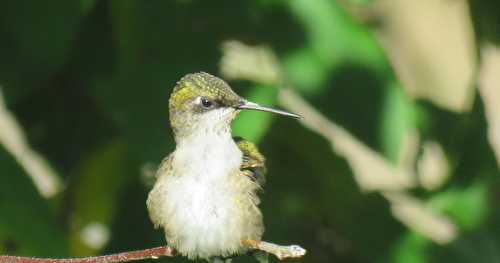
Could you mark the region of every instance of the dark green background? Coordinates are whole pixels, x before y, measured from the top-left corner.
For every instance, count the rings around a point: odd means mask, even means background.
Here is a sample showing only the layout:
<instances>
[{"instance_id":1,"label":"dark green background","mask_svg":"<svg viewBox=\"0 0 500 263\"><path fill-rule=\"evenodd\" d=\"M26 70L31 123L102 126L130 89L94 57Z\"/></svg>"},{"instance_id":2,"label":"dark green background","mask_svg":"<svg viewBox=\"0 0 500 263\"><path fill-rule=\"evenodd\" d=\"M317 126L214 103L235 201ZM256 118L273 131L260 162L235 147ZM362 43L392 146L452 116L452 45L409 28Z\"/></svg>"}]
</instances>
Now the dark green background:
<instances>
[{"instance_id":1,"label":"dark green background","mask_svg":"<svg viewBox=\"0 0 500 263\"><path fill-rule=\"evenodd\" d=\"M286 79L315 107L332 120L344 127L361 141L392 161L400 144L399 138L385 136L387 131L398 129L401 119L419 131L423 140L434 140L441 144L451 165L452 179L434 192L418 188L411 193L423 200L444 200L441 211L457 222L460 232L458 239L447 245L439 245L410 230L393 217L387 200L377 193L362 193L346 160L332 152L329 142L294 120L273 118L259 112L242 127L265 127L265 129L237 129L247 137L257 141L268 160L269 174L262 205L267 230L264 239L283 244L298 243L309 250L303 262L500 262L500 227L498 167L486 135L487 124L481 98L477 95L471 112L459 114L440 109L424 101L411 101L394 85L395 75L386 56L368 28L354 19L335 0L284 1L120 0L54 0L50 1L0 0L0 84L8 105L24 128L30 144L46 158L62 178L65 189L53 198L45 199L40 196L31 181L9 153L0 146L0 253L17 255L62 257L102 254L150 247L165 244L162 232L153 230L144 204L151 185L141 175L141 168L148 163L156 166L174 147L168 123L167 99L176 81L186 73L204 71L219 75L222 41L234 39L250 44L266 44L274 50L283 64ZM477 40L499 41L500 37L500 5L494 1L470 1ZM95 220L110 227L111 239L103 249L97 251L87 247L77 239L82 226ZM257 102L276 104L276 94L273 90L247 81L229 82L242 96L254 94ZM401 111L386 105L394 97L402 99L416 116L400 116L387 111ZM184 262L188 260L166 258L160 262ZM251 262L249 257L240 257L234 262ZM360 8L372 1L354 1Z\"/></svg>"}]
</instances>

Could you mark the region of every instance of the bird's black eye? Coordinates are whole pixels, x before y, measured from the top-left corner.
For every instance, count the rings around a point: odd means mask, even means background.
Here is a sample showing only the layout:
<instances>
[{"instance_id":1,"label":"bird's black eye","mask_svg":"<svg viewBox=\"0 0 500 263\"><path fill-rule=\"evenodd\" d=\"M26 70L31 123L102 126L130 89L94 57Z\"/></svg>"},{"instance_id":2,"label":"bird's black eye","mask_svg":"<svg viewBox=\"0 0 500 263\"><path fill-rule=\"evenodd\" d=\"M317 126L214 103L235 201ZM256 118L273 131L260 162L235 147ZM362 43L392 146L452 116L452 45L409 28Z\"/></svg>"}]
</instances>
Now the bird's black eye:
<instances>
[{"instance_id":1,"label":"bird's black eye","mask_svg":"<svg viewBox=\"0 0 500 263\"><path fill-rule=\"evenodd\" d=\"M205 97L202 97L201 99L201 103L203 107L208 109L213 107L214 106L214 102Z\"/></svg>"}]
</instances>

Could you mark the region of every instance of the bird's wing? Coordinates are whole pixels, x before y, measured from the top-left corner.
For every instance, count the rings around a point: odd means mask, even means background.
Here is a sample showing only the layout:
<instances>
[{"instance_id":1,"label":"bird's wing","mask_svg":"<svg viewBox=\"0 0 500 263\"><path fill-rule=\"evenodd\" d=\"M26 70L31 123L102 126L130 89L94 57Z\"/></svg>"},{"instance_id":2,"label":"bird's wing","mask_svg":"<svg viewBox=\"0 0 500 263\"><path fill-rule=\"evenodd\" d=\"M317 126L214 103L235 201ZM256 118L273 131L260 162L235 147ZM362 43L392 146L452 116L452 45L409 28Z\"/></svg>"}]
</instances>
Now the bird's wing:
<instances>
[{"instance_id":1,"label":"bird's wing","mask_svg":"<svg viewBox=\"0 0 500 263\"><path fill-rule=\"evenodd\" d=\"M161 209L162 207L161 203L164 202L161 192L161 188L157 185L159 182L159 177L164 176L168 176L172 168L171 161L172 163L172 153L162 160L160 164L156 173L156 177L157 181L156 181L155 185L151 191L148 196L147 202L147 206L149 213L150 218L156 228L164 225L164 218L163 213Z\"/></svg>"},{"instance_id":2,"label":"bird's wing","mask_svg":"<svg viewBox=\"0 0 500 263\"><path fill-rule=\"evenodd\" d=\"M240 168L244 175L249 176L252 180L256 182L262 187L264 186L266 180L265 175L266 174L265 159L263 155L259 151L255 144L240 137L234 137L235 142L243 154L243 159Z\"/></svg>"},{"instance_id":3,"label":"bird's wing","mask_svg":"<svg viewBox=\"0 0 500 263\"><path fill-rule=\"evenodd\" d=\"M163 159L158 167L155 177L157 178L161 176L163 174L168 174L171 167L172 158L173 154L172 153Z\"/></svg>"}]
</instances>

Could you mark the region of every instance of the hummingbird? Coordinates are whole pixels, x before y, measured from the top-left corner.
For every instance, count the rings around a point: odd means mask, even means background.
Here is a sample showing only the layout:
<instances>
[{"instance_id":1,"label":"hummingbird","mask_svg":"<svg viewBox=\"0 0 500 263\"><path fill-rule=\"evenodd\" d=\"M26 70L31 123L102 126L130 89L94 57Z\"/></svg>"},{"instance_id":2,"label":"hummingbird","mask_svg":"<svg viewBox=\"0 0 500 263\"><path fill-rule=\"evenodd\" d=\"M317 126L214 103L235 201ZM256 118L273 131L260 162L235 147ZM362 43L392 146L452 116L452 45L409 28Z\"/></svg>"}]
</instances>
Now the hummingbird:
<instances>
[{"instance_id":1,"label":"hummingbird","mask_svg":"<svg viewBox=\"0 0 500 263\"><path fill-rule=\"evenodd\" d=\"M265 158L259 151L255 144L241 138L233 137L231 133L231 124L241 110L252 110L263 111L300 119L299 115L263 106L245 99L236 94L225 81L207 73L201 72L186 75L179 80L171 93L169 101L169 117L176 145L175 150L162 161L157 171L155 184L148 196L147 206L151 220L156 228L160 227L164 229L167 244L178 253L191 259L205 259L211 262L222 262L227 258L248 252L245 242L259 242L264 232L263 216L258 206L260 202L258 195L262 189L266 173Z\"/></svg>"}]
</instances>

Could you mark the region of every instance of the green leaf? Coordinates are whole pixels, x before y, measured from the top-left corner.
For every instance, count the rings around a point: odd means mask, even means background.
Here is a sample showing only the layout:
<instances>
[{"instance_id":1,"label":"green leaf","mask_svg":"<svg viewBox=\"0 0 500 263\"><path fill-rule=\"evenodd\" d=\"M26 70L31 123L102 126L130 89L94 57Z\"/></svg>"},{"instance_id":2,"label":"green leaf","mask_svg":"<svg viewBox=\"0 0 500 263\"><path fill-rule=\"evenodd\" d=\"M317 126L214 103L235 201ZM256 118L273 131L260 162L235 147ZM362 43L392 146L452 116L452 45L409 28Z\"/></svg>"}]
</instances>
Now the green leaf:
<instances>
[{"instance_id":1,"label":"green leaf","mask_svg":"<svg viewBox=\"0 0 500 263\"><path fill-rule=\"evenodd\" d=\"M447 214L464 230L471 230L481 225L487 217L489 208L488 195L488 187L486 182L476 181L476 182L466 187L462 188L455 187L436 194L429 201L429 205Z\"/></svg>"},{"instance_id":2,"label":"green leaf","mask_svg":"<svg viewBox=\"0 0 500 263\"><path fill-rule=\"evenodd\" d=\"M400 152L403 140L408 134L410 132L417 129L417 124L416 111L414 103L407 95L401 86L395 82L386 89L385 99L381 115L381 130L380 134L383 151L388 158L395 163L397 163L400 156Z\"/></svg>"},{"instance_id":3,"label":"green leaf","mask_svg":"<svg viewBox=\"0 0 500 263\"><path fill-rule=\"evenodd\" d=\"M309 44L324 64L330 67L338 65L341 62L349 61L370 66L376 69L381 69L388 72L389 65L383 51L366 28L358 24L345 12L337 1L325 0L296 0L292 1L286 1L291 12L299 19L306 30Z\"/></svg>"},{"instance_id":4,"label":"green leaf","mask_svg":"<svg viewBox=\"0 0 500 263\"><path fill-rule=\"evenodd\" d=\"M283 66L287 75L287 80L295 85L298 90L307 93L319 93L317 92L325 87L320 86L328 79L328 67L326 67L317 54L311 48L302 48L293 53L286 55L283 59Z\"/></svg>"},{"instance_id":5,"label":"green leaf","mask_svg":"<svg viewBox=\"0 0 500 263\"><path fill-rule=\"evenodd\" d=\"M425 263L429 262L430 258L430 249L432 246L432 242L424 237L415 233L411 232L405 232L397 242L395 242L395 246L391 256L390 262L397 263Z\"/></svg>"}]
</instances>

